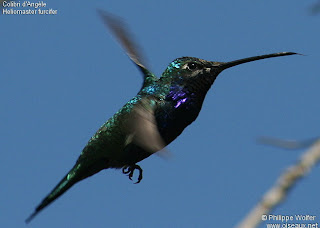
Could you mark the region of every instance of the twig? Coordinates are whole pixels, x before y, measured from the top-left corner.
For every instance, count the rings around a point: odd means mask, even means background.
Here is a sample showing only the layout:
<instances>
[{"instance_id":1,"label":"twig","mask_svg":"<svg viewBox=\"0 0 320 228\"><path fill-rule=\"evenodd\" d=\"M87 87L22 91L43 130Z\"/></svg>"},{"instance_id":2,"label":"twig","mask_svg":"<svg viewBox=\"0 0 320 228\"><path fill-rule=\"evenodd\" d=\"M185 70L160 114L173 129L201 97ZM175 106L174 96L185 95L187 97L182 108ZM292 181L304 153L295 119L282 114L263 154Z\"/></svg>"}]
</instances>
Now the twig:
<instances>
[{"instance_id":1,"label":"twig","mask_svg":"<svg viewBox=\"0 0 320 228\"><path fill-rule=\"evenodd\" d=\"M293 187L299 179L306 175L309 171L320 159L320 140L318 139L312 146L310 149L303 153L299 161L294 165L288 168L279 178L275 184L270 190L266 192L262 199L251 211L244 220L239 223L236 227L239 228L253 228L258 226L263 220L263 216L268 214L285 199L288 193Z\"/></svg>"}]
</instances>

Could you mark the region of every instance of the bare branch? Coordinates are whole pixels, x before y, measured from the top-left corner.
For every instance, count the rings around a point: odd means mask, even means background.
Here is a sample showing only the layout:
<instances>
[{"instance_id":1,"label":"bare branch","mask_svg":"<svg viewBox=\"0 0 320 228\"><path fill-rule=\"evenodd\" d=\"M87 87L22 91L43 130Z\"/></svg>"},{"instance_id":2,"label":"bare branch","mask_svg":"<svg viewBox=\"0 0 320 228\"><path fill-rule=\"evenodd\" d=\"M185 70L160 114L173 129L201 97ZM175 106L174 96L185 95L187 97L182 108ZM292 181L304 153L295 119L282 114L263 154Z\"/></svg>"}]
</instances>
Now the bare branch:
<instances>
[{"instance_id":1,"label":"bare branch","mask_svg":"<svg viewBox=\"0 0 320 228\"><path fill-rule=\"evenodd\" d=\"M270 190L266 192L262 199L251 211L243 221L238 224L237 228L253 228L258 226L262 221L263 215L267 215L279 205L286 197L288 193L293 187L297 182L297 181L308 173L310 169L318 163L320 159L320 139L318 139L312 146L309 150L305 151L298 162L294 165L288 168L279 178L275 184Z\"/></svg>"}]
</instances>

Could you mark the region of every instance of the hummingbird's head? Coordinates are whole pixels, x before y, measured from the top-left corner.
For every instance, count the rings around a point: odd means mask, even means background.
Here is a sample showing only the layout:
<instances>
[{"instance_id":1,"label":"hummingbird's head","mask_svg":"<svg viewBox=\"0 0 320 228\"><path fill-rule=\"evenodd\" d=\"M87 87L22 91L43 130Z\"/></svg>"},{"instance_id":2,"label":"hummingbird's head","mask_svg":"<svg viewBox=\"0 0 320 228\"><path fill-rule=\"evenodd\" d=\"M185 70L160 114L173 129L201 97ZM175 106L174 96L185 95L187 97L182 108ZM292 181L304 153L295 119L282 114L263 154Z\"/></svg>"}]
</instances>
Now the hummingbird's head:
<instances>
[{"instance_id":1,"label":"hummingbird's head","mask_svg":"<svg viewBox=\"0 0 320 228\"><path fill-rule=\"evenodd\" d=\"M251 57L237 60L229 62L220 62L208 61L201 59L193 57L184 57L178 58L171 62L164 72L161 77L161 81L168 82L172 82L177 83L182 85L187 83L188 84L191 82L201 85L209 85L209 88L218 75L220 73L224 70L231 67L241 64L262 59L282 56L298 54L291 52L282 52L280 53L276 53L258 56Z\"/></svg>"},{"instance_id":2,"label":"hummingbird's head","mask_svg":"<svg viewBox=\"0 0 320 228\"><path fill-rule=\"evenodd\" d=\"M171 92L178 91L184 91L183 94L190 94L187 96L193 96L197 97L202 101L205 95L215 80L217 76L223 69L219 67L222 63L218 62L212 62L197 58L193 57L182 57L176 59L170 63L162 75L160 79L161 84L169 86Z\"/></svg>"},{"instance_id":3,"label":"hummingbird's head","mask_svg":"<svg viewBox=\"0 0 320 228\"><path fill-rule=\"evenodd\" d=\"M207 82L211 85L216 77L223 69L218 68L223 63L217 62L213 62L193 57L182 57L176 59L170 63L162 75L161 80L180 83L194 81L203 81Z\"/></svg>"}]
</instances>

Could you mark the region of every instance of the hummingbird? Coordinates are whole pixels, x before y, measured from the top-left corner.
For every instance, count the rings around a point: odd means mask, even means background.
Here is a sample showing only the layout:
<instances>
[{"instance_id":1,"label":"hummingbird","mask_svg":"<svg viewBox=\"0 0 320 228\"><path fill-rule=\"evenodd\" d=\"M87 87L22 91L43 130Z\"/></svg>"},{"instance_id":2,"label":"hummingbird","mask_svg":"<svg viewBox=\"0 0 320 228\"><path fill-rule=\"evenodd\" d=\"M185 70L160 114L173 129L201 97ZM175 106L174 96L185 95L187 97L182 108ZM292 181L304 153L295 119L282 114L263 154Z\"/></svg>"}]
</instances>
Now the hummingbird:
<instances>
[{"instance_id":1,"label":"hummingbird","mask_svg":"<svg viewBox=\"0 0 320 228\"><path fill-rule=\"evenodd\" d=\"M141 182L143 175L143 170L137 163L157 152L165 150L165 147L178 137L186 127L196 120L202 107L205 96L219 74L226 69L240 64L263 59L298 54L293 52L283 52L257 56L226 62L209 61L193 57L183 57L172 60L159 79L152 72L148 70L137 45L133 40L125 23L116 16L101 10L97 10L104 23L118 40L125 50L128 56L141 72L143 76L143 82L140 91L117 112L99 128L97 132L92 136L82 151L74 166L42 201L26 220L27 224L41 211L64 193L76 183L105 169L121 169L131 180L136 169L139 173L137 183Z\"/></svg>"}]
</instances>

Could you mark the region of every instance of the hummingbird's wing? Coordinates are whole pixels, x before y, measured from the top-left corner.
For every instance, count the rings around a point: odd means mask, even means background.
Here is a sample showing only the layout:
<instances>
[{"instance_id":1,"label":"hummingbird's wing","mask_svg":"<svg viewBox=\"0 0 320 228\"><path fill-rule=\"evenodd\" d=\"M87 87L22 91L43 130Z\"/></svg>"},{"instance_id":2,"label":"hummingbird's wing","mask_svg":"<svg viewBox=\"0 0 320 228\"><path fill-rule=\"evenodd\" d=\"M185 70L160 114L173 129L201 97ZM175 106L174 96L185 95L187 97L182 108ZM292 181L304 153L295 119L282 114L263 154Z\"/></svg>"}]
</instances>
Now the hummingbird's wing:
<instances>
[{"instance_id":1,"label":"hummingbird's wing","mask_svg":"<svg viewBox=\"0 0 320 228\"><path fill-rule=\"evenodd\" d=\"M132 113L132 117L128 122L127 129L129 133L128 135L126 145L132 143L142 148L146 151L152 154L161 151L160 156L167 158L169 154L168 155L168 151L164 150L166 143L161 136L157 126L155 115L155 111L157 107L157 102L154 100L147 97L142 99L139 103L134 106Z\"/></svg>"},{"instance_id":2,"label":"hummingbird's wing","mask_svg":"<svg viewBox=\"0 0 320 228\"><path fill-rule=\"evenodd\" d=\"M101 10L97 9L97 11L106 26L110 29L113 34L119 41L122 46L125 50L130 59L137 65L142 72L144 76L144 81L149 78L158 79L146 68L142 54L139 51L138 45L134 42L132 37L129 32L129 30L126 25L120 18L116 16Z\"/></svg>"}]
</instances>

